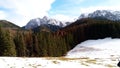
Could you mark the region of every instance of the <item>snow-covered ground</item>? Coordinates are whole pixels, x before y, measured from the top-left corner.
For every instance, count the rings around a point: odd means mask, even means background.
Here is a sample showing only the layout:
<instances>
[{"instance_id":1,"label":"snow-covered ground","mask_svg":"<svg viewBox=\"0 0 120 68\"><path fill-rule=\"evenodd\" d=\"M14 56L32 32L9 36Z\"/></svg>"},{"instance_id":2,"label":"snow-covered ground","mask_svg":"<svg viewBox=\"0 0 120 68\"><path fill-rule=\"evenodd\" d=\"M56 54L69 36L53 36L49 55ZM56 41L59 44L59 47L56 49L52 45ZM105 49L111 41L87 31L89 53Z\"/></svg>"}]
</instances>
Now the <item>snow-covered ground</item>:
<instances>
[{"instance_id":1,"label":"snow-covered ground","mask_svg":"<svg viewBox=\"0 0 120 68\"><path fill-rule=\"evenodd\" d=\"M77 45L76 47L69 51L65 57L45 57L35 58L19 57L0 57L0 68L120 68L118 67L117 66L117 62L118 64L120 57L119 59L120 55L120 39L116 39L107 38L103 39L93 40L89 40Z\"/></svg>"},{"instance_id":2,"label":"snow-covered ground","mask_svg":"<svg viewBox=\"0 0 120 68\"><path fill-rule=\"evenodd\" d=\"M71 57L76 58L74 57L78 58L82 57L97 58L105 58L118 57L119 59L120 55L120 39L116 39L106 38L104 39L92 40L88 40L84 42L83 42L80 44L79 44L74 48L70 51L68 52L67 57Z\"/></svg>"},{"instance_id":3,"label":"snow-covered ground","mask_svg":"<svg viewBox=\"0 0 120 68\"><path fill-rule=\"evenodd\" d=\"M108 59L94 58L95 59L87 58L72 58L56 57L48 57L44 58L46 57L42 58L27 58L11 57L0 57L0 68L118 68L116 64L117 64L117 62L116 58L112 59L106 58Z\"/></svg>"}]
</instances>

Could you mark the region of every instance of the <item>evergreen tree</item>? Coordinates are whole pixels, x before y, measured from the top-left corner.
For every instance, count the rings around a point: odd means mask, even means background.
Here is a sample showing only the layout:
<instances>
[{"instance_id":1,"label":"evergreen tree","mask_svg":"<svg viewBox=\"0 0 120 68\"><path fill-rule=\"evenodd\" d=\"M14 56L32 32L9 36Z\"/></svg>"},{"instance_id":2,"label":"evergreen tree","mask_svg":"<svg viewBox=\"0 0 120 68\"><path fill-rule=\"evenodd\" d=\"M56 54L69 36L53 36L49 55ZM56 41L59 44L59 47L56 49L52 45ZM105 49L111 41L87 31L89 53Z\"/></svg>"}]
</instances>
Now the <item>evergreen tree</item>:
<instances>
[{"instance_id":1,"label":"evergreen tree","mask_svg":"<svg viewBox=\"0 0 120 68\"><path fill-rule=\"evenodd\" d=\"M33 35L33 49L34 53L33 51L34 55L35 56L39 56L40 54L39 53L40 51L38 41L37 36Z\"/></svg>"},{"instance_id":2,"label":"evergreen tree","mask_svg":"<svg viewBox=\"0 0 120 68\"><path fill-rule=\"evenodd\" d=\"M0 56L16 56L15 44L14 43L9 31L7 31L3 30L0 26Z\"/></svg>"},{"instance_id":3,"label":"evergreen tree","mask_svg":"<svg viewBox=\"0 0 120 68\"><path fill-rule=\"evenodd\" d=\"M34 53L33 49L34 51L33 46L34 46L33 41L34 41L33 38L34 38L31 30L28 32L24 32L24 36L23 34L25 40L24 41L24 42L26 46L27 52L26 50L27 56L34 56L33 52Z\"/></svg>"},{"instance_id":4,"label":"evergreen tree","mask_svg":"<svg viewBox=\"0 0 120 68\"><path fill-rule=\"evenodd\" d=\"M17 56L21 57L26 56L26 49L25 42L23 36L24 35L20 32L17 32L15 39L14 39L16 47L17 55Z\"/></svg>"}]
</instances>

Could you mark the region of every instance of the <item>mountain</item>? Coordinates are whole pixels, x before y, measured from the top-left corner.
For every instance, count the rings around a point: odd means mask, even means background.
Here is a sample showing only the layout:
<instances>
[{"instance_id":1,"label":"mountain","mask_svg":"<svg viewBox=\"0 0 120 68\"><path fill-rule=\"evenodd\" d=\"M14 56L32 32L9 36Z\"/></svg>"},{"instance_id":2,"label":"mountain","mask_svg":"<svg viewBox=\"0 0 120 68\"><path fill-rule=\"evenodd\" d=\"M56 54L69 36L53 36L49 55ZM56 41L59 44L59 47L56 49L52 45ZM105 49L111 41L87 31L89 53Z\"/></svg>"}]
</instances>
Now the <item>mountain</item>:
<instances>
[{"instance_id":1,"label":"mountain","mask_svg":"<svg viewBox=\"0 0 120 68\"><path fill-rule=\"evenodd\" d=\"M100 19L104 19L102 20L106 19L116 21L120 21L120 11L116 11L102 10L97 10L92 13L85 14L81 14L78 19L87 18L91 18ZM42 17L44 18L39 18L31 19L24 28L27 29L32 29L37 27L41 25L45 25L43 24L47 25L48 24L57 26L64 27L70 24L70 22L62 22L55 19L49 18L46 16Z\"/></svg>"},{"instance_id":2,"label":"mountain","mask_svg":"<svg viewBox=\"0 0 120 68\"><path fill-rule=\"evenodd\" d=\"M49 32L53 32L58 30L62 28L61 27L56 25L47 24L43 24L37 27L32 29L34 32L38 32L42 31Z\"/></svg>"},{"instance_id":3,"label":"mountain","mask_svg":"<svg viewBox=\"0 0 120 68\"><path fill-rule=\"evenodd\" d=\"M4 20L0 20L0 26L3 28L7 28L17 30L15 29L20 29L20 27L16 25L11 22Z\"/></svg>"},{"instance_id":4,"label":"mountain","mask_svg":"<svg viewBox=\"0 0 120 68\"><path fill-rule=\"evenodd\" d=\"M97 10L92 13L85 14L81 14L79 17L79 19L84 18L93 18L102 19L106 19L116 21L120 21L120 11L116 11L102 10Z\"/></svg>"},{"instance_id":5,"label":"mountain","mask_svg":"<svg viewBox=\"0 0 120 68\"><path fill-rule=\"evenodd\" d=\"M55 19L49 18L45 16L43 18L39 18L33 19L30 20L25 27L25 29L32 29L37 27L41 25L47 25L48 24L62 27L66 26L68 23L69 22L66 23L59 21Z\"/></svg>"}]
</instances>

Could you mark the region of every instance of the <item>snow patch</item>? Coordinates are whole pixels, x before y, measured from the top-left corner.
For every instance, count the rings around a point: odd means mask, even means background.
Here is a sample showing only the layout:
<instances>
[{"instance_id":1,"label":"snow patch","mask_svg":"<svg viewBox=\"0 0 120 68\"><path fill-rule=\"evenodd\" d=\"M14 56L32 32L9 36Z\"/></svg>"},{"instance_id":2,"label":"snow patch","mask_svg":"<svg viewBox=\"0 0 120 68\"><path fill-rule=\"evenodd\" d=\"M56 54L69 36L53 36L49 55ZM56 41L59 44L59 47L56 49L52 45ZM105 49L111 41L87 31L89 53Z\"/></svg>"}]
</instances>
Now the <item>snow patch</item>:
<instances>
[{"instance_id":1,"label":"snow patch","mask_svg":"<svg viewBox=\"0 0 120 68\"><path fill-rule=\"evenodd\" d=\"M119 58L120 54L120 39L116 38L114 39L110 38L106 38L104 39L92 40L88 40L79 44L74 48L68 52L66 57L78 58L83 57L98 58L111 58L113 56L118 56Z\"/></svg>"}]
</instances>

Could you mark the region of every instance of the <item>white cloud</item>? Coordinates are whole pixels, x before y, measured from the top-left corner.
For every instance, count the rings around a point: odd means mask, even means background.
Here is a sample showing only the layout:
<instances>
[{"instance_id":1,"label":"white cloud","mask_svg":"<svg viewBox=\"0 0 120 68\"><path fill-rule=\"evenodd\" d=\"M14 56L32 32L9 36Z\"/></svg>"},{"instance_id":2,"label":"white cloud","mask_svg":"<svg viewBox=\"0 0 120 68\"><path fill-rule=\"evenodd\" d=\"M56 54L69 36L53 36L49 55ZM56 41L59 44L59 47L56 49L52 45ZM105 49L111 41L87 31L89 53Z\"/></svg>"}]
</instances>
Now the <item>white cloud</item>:
<instances>
[{"instance_id":1,"label":"white cloud","mask_svg":"<svg viewBox=\"0 0 120 68\"><path fill-rule=\"evenodd\" d=\"M68 21L71 22L75 20L76 17L72 16L73 17L66 15L61 14L57 14L51 17L53 18L61 21L66 21L64 22Z\"/></svg>"},{"instance_id":2,"label":"white cloud","mask_svg":"<svg viewBox=\"0 0 120 68\"><path fill-rule=\"evenodd\" d=\"M3 11L0 11L0 19L5 19L6 15Z\"/></svg>"},{"instance_id":3,"label":"white cloud","mask_svg":"<svg viewBox=\"0 0 120 68\"><path fill-rule=\"evenodd\" d=\"M6 10L5 13L8 14L7 18L6 16L7 20L13 21L11 22L16 22L16 24L22 26L26 24L30 19L38 17L42 17L49 14L47 12L50 10L51 6L51 5L54 1L55 0L1 0L0 3L0 7L1 7L11 10L11 14L8 10L8 13Z\"/></svg>"}]
</instances>

